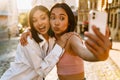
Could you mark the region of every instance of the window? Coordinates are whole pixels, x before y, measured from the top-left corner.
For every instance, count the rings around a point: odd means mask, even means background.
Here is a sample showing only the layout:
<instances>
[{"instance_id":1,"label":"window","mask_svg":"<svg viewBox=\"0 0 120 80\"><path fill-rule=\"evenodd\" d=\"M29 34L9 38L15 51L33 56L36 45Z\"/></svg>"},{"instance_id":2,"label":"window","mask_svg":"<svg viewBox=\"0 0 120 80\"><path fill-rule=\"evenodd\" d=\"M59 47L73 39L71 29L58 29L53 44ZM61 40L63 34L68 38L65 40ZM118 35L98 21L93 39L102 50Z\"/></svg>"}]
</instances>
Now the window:
<instances>
[{"instance_id":1,"label":"window","mask_svg":"<svg viewBox=\"0 0 120 80\"><path fill-rule=\"evenodd\" d=\"M118 12L118 28L120 31L120 12Z\"/></svg>"},{"instance_id":2,"label":"window","mask_svg":"<svg viewBox=\"0 0 120 80\"><path fill-rule=\"evenodd\" d=\"M118 0L116 0L116 3L118 3Z\"/></svg>"},{"instance_id":3,"label":"window","mask_svg":"<svg viewBox=\"0 0 120 80\"><path fill-rule=\"evenodd\" d=\"M110 27L112 27L113 21L113 14L111 14L111 22Z\"/></svg>"},{"instance_id":4,"label":"window","mask_svg":"<svg viewBox=\"0 0 120 80\"><path fill-rule=\"evenodd\" d=\"M117 22L117 14L115 14L114 26L115 29L117 25L116 26Z\"/></svg>"}]
</instances>

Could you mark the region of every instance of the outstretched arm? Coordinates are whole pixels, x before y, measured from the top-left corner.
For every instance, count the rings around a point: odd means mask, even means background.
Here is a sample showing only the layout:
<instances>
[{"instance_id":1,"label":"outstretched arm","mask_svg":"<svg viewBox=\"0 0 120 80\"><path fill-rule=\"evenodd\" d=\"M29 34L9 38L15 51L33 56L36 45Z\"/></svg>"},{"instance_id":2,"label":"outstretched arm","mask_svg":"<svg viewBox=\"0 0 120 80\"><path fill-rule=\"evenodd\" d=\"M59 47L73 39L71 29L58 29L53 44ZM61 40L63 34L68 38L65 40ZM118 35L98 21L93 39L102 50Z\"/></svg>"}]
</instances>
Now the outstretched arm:
<instances>
[{"instance_id":1,"label":"outstretched arm","mask_svg":"<svg viewBox=\"0 0 120 80\"><path fill-rule=\"evenodd\" d=\"M79 36L75 35L72 35L69 40L68 43L69 45L67 46L70 46L70 50L74 51L73 52L74 54L75 52L78 56L87 61L98 61L98 59L87 49L82 41Z\"/></svg>"},{"instance_id":2,"label":"outstretched arm","mask_svg":"<svg viewBox=\"0 0 120 80\"><path fill-rule=\"evenodd\" d=\"M85 42L85 47L84 45L79 37L75 35L71 36L70 40L69 41L70 46L72 50L82 58L87 61L102 61L107 59L109 55L110 46L110 42L108 38L108 37L105 36L101 33L99 31L94 25L93 28L93 29L96 35L92 35L91 33L87 32L85 34L88 38Z\"/></svg>"}]
</instances>

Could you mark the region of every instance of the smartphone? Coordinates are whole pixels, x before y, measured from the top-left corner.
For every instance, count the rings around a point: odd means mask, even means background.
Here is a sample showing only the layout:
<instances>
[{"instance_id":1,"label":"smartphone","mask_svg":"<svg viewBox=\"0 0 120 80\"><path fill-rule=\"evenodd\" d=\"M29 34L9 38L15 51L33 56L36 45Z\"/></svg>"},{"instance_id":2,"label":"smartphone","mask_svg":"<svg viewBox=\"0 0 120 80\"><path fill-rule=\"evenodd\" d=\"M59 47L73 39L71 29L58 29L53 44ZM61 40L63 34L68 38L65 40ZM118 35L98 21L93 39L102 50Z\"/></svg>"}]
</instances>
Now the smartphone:
<instances>
[{"instance_id":1,"label":"smartphone","mask_svg":"<svg viewBox=\"0 0 120 80\"><path fill-rule=\"evenodd\" d=\"M90 33L94 34L93 30L92 29L93 24L94 25L99 28L100 32L105 35L107 23L107 19L108 15L106 12L102 12L94 10L91 10L89 13L89 18L88 16L89 22L89 28L88 29Z\"/></svg>"}]
</instances>

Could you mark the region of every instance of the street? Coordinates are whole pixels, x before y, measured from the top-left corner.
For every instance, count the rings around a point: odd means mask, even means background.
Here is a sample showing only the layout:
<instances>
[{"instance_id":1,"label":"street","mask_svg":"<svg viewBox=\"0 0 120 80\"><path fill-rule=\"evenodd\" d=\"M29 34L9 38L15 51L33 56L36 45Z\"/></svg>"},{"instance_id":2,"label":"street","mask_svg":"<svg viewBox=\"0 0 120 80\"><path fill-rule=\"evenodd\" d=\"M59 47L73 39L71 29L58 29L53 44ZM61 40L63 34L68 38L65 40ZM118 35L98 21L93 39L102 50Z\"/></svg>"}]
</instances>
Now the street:
<instances>
[{"instance_id":1,"label":"street","mask_svg":"<svg viewBox=\"0 0 120 80\"><path fill-rule=\"evenodd\" d=\"M111 50L110 51L110 56L106 61L98 62L88 62L84 61L85 65L85 76L87 80L120 80L120 57L119 59L120 55L120 42L113 42L113 46ZM19 38L14 38L10 40L0 41L0 77L9 66L9 63L13 61L14 59L16 48L19 41ZM46 80L57 80L56 67L55 67L46 78Z\"/></svg>"}]
</instances>

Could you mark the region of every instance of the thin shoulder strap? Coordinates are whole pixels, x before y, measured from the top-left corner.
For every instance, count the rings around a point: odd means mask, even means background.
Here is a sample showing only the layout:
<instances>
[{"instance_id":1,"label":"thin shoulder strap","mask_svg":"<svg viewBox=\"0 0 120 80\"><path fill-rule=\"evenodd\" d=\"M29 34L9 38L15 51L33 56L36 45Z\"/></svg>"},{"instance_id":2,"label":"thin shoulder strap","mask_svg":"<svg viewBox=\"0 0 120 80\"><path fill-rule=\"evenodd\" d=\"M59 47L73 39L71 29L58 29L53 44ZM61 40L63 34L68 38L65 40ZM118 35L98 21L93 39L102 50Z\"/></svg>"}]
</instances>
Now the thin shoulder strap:
<instances>
[{"instance_id":1,"label":"thin shoulder strap","mask_svg":"<svg viewBox=\"0 0 120 80\"><path fill-rule=\"evenodd\" d=\"M71 33L67 33L71 35L67 38L67 42L65 44L64 49L73 35L78 36L82 41L82 39L78 33L74 32L69 32Z\"/></svg>"}]
</instances>

